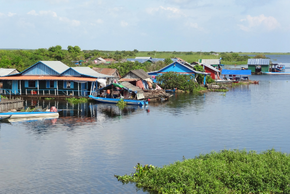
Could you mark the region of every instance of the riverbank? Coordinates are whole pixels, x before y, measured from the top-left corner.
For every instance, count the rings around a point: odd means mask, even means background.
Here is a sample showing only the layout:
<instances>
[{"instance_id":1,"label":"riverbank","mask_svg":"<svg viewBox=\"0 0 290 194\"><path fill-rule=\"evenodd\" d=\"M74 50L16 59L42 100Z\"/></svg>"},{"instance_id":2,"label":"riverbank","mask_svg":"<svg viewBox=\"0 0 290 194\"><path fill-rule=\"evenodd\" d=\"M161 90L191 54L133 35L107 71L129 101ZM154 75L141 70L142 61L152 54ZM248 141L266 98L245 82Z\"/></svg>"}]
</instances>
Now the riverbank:
<instances>
[{"instance_id":1,"label":"riverbank","mask_svg":"<svg viewBox=\"0 0 290 194\"><path fill-rule=\"evenodd\" d=\"M150 165L143 165L137 164L135 172L129 175L120 176L114 175L118 180L127 183L131 182L136 183L136 186L145 190L161 193L262 193L289 193L290 189L289 185L290 181L290 171L288 167L290 162L290 155L285 153L279 152L273 149L258 153L256 151L234 150L223 150L219 152L212 152L208 154L202 154L192 159L185 159L184 157L182 162L178 161L170 165L166 165L161 168Z\"/></svg>"}]
</instances>

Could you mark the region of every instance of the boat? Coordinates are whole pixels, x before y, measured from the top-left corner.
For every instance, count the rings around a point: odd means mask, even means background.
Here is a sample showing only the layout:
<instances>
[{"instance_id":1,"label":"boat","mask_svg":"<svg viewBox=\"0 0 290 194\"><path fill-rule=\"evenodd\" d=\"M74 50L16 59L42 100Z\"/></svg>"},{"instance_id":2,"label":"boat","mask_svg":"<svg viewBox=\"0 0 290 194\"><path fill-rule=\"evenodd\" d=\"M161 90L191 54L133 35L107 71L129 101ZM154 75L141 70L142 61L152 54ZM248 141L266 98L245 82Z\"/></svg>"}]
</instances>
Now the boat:
<instances>
[{"instance_id":1,"label":"boat","mask_svg":"<svg viewBox=\"0 0 290 194\"><path fill-rule=\"evenodd\" d=\"M290 75L290 72L265 72L262 74L271 75Z\"/></svg>"},{"instance_id":2,"label":"boat","mask_svg":"<svg viewBox=\"0 0 290 194\"><path fill-rule=\"evenodd\" d=\"M10 116L12 115L3 115L1 116L0 117L0 121L6 120L12 117Z\"/></svg>"},{"instance_id":3,"label":"boat","mask_svg":"<svg viewBox=\"0 0 290 194\"><path fill-rule=\"evenodd\" d=\"M5 113L0 113L0 118L11 119L28 118L57 118L59 117L59 113L57 112L3 112Z\"/></svg>"},{"instance_id":4,"label":"boat","mask_svg":"<svg viewBox=\"0 0 290 194\"><path fill-rule=\"evenodd\" d=\"M165 92L170 93L175 93L176 89L176 88L172 89L165 89Z\"/></svg>"},{"instance_id":5,"label":"boat","mask_svg":"<svg viewBox=\"0 0 290 194\"><path fill-rule=\"evenodd\" d=\"M110 98L96 97L92 95L89 95L89 99L90 98L98 102L105 103L117 104L120 100L121 102L121 98ZM144 106L148 104L148 101L144 100L135 100L127 99L123 99L127 104L128 105L133 105Z\"/></svg>"}]
</instances>

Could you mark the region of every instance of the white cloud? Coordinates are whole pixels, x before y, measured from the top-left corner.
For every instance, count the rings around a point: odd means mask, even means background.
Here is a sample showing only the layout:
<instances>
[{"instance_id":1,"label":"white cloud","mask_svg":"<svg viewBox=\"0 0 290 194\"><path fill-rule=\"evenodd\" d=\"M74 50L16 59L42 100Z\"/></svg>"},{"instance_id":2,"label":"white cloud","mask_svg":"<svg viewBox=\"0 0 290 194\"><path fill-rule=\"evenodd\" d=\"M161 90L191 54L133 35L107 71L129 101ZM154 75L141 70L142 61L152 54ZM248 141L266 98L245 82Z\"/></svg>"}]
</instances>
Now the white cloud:
<instances>
[{"instance_id":1,"label":"white cloud","mask_svg":"<svg viewBox=\"0 0 290 194\"><path fill-rule=\"evenodd\" d=\"M244 19L240 20L242 22L247 23L247 25L237 25L244 31L250 31L255 29L258 27L262 27L267 29L268 30L273 30L279 27L280 25L280 23L275 18L271 16L267 17L266 16L262 14L262 15L254 17L249 15Z\"/></svg>"},{"instance_id":2,"label":"white cloud","mask_svg":"<svg viewBox=\"0 0 290 194\"><path fill-rule=\"evenodd\" d=\"M8 15L8 17L12 17L13 16L17 14L15 13L13 13L9 12Z\"/></svg>"},{"instance_id":3,"label":"white cloud","mask_svg":"<svg viewBox=\"0 0 290 194\"><path fill-rule=\"evenodd\" d=\"M176 17L185 16L185 14L179 9L175 7L168 7L160 6L156 8L155 7L147 8L146 11L147 13L152 15L156 13L163 13L167 14L167 17L172 18L172 17Z\"/></svg>"},{"instance_id":4,"label":"white cloud","mask_svg":"<svg viewBox=\"0 0 290 194\"><path fill-rule=\"evenodd\" d=\"M28 15L39 16L43 16L47 15L57 19L62 22L64 22L70 25L75 27L80 25L81 23L80 21L76 20L72 20L65 17L59 17L56 12L50 11L51 10L47 11L41 11L37 12L34 10L31 11L27 13Z\"/></svg>"},{"instance_id":5,"label":"white cloud","mask_svg":"<svg viewBox=\"0 0 290 194\"><path fill-rule=\"evenodd\" d=\"M124 21L121 21L120 24L122 27L127 27L128 25L128 23Z\"/></svg>"},{"instance_id":6,"label":"white cloud","mask_svg":"<svg viewBox=\"0 0 290 194\"><path fill-rule=\"evenodd\" d=\"M34 10L32 10L26 14L31 15L37 16L42 15L49 15L53 17L57 17L57 14L55 12L48 10L50 11L39 11L38 13Z\"/></svg>"},{"instance_id":7,"label":"white cloud","mask_svg":"<svg viewBox=\"0 0 290 194\"><path fill-rule=\"evenodd\" d=\"M59 17L59 20L62 22L68 23L70 25L75 27L80 25L81 22L77 20L71 20L65 17Z\"/></svg>"}]
</instances>

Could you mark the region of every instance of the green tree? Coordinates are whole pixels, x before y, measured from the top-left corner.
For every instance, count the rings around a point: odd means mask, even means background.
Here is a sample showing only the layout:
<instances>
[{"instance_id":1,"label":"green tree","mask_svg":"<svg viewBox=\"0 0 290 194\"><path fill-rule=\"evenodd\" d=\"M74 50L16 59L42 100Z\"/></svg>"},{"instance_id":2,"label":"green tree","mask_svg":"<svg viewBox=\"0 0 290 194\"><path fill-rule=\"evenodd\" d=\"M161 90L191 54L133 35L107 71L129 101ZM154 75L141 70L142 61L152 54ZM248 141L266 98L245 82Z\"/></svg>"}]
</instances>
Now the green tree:
<instances>
[{"instance_id":1,"label":"green tree","mask_svg":"<svg viewBox=\"0 0 290 194\"><path fill-rule=\"evenodd\" d=\"M166 58L164 61L165 64L168 65L174 62L169 58Z\"/></svg>"}]
</instances>

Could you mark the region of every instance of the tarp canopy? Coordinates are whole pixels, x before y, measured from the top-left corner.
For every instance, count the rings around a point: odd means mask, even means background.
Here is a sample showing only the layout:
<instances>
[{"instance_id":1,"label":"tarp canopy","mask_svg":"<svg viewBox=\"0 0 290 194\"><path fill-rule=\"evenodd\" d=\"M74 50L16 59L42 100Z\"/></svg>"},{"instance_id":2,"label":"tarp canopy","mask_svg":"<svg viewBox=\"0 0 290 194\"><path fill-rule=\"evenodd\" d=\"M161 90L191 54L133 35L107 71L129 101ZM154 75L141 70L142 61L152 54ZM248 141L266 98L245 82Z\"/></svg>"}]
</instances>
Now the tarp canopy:
<instances>
[{"instance_id":1,"label":"tarp canopy","mask_svg":"<svg viewBox=\"0 0 290 194\"><path fill-rule=\"evenodd\" d=\"M109 85L108 85L105 87L98 89L101 90L110 89L114 87L125 88L126 88L126 87L120 84L114 83Z\"/></svg>"},{"instance_id":2,"label":"tarp canopy","mask_svg":"<svg viewBox=\"0 0 290 194\"><path fill-rule=\"evenodd\" d=\"M226 75L251 75L251 70L232 70L222 69L222 70L221 74Z\"/></svg>"}]
</instances>

